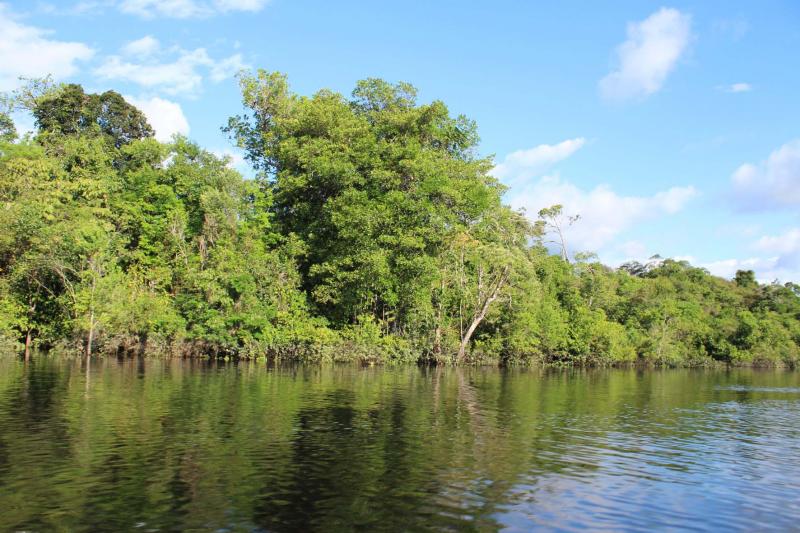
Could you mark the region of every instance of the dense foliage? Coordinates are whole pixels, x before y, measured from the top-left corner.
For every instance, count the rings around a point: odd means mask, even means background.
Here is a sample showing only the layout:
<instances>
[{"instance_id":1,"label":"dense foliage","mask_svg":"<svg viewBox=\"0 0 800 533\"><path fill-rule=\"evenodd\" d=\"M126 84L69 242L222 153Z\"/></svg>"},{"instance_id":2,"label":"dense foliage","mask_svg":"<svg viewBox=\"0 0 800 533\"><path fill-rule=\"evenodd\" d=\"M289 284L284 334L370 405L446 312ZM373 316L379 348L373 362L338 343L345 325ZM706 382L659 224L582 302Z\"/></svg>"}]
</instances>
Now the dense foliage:
<instances>
[{"instance_id":1,"label":"dense foliage","mask_svg":"<svg viewBox=\"0 0 800 533\"><path fill-rule=\"evenodd\" d=\"M751 272L740 272L733 282L717 278L684 262L662 260L610 269L582 255L570 263L560 205L545 209L535 223L501 203L504 187L491 176L492 160L476 155L476 125L464 117L452 117L443 103L417 104L414 87L371 79L359 82L350 99L325 89L308 98L291 93L284 75L262 72L240 79L246 113L231 119L226 129L259 173L254 180L245 179L221 159L183 138L159 144L143 114L114 92L87 95L80 86L43 87L15 100L34 115L39 132L19 139L9 118L0 112L0 330L3 343L21 350L59 348L108 353L145 353L393 360L540 362L599 364L642 361L663 364L700 364L713 362L794 364L800 357L800 286L759 285ZM552 238L561 245L556 256L547 252Z\"/></svg>"}]
</instances>

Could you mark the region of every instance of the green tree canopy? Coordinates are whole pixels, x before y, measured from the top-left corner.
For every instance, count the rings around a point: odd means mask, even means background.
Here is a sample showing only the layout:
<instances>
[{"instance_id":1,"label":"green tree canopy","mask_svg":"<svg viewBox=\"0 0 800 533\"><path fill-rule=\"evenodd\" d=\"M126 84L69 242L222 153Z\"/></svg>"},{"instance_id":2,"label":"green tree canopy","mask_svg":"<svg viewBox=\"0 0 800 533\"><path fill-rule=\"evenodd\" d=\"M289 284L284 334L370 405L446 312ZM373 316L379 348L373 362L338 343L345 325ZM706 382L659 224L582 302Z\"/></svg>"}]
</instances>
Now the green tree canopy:
<instances>
[{"instance_id":1,"label":"green tree canopy","mask_svg":"<svg viewBox=\"0 0 800 533\"><path fill-rule=\"evenodd\" d=\"M0 344L30 353L35 348L79 350L86 354L143 353L337 359L580 364L646 363L655 364L796 364L800 358L800 291L795 283L760 285L752 271L740 271L728 282L688 263L653 256L646 263L630 262L615 270L599 263L594 255L567 250L571 221L560 204L542 209L536 222L503 204L504 187L491 175L493 160L478 156L476 124L462 116L452 116L443 102L419 102L413 85L371 79L360 81L349 97L324 89L310 96L294 94L282 74L261 71L240 78L245 114L231 118L226 128L258 172L256 179L246 180L223 159L180 136L168 144L156 141L143 114L116 93L88 94L78 85L53 86L49 80L33 80L0 103ZM19 107L34 112L38 134L17 139L10 116Z\"/></svg>"},{"instance_id":2,"label":"green tree canopy","mask_svg":"<svg viewBox=\"0 0 800 533\"><path fill-rule=\"evenodd\" d=\"M67 84L53 89L36 98L32 105L32 112L36 120L36 124L40 131L68 135L99 133L107 137L112 144L117 148L136 140L154 136L154 132L141 111L124 100L120 94L114 91L107 91L101 94L86 94L81 86L76 84Z\"/></svg>"}]
</instances>

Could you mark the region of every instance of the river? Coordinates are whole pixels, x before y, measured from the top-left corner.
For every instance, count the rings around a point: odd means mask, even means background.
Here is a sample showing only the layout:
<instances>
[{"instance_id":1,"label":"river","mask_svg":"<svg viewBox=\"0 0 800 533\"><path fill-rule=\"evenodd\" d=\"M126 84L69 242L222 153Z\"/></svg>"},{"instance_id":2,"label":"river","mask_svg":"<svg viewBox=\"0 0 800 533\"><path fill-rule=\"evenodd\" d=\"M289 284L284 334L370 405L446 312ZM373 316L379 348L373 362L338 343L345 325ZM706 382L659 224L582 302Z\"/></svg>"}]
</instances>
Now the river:
<instances>
[{"instance_id":1,"label":"river","mask_svg":"<svg viewBox=\"0 0 800 533\"><path fill-rule=\"evenodd\" d=\"M221 363L196 360L94 360L88 371L82 361L43 356L27 364L9 356L0 359L0 530L50 531L168 531L192 529L224 531L573 530L788 530L800 525L800 373L777 370L582 370L467 368L370 367L322 365L270 367L262 363Z\"/></svg>"}]
</instances>

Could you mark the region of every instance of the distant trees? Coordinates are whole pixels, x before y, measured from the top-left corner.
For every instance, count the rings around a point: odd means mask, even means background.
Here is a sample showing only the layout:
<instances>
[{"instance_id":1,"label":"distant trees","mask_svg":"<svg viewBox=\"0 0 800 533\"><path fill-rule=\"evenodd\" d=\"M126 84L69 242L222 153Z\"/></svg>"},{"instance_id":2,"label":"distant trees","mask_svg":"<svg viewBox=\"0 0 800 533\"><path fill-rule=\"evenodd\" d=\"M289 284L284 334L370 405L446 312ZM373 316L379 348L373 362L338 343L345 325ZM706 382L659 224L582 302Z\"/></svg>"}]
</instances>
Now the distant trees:
<instances>
[{"instance_id":1,"label":"distant trees","mask_svg":"<svg viewBox=\"0 0 800 533\"><path fill-rule=\"evenodd\" d=\"M413 86L370 79L359 82L350 97L324 90L308 97L292 93L284 75L261 71L240 78L246 113L230 119L226 129L259 173L255 180L245 180L225 162L182 137L166 144L157 142L143 114L116 93L88 94L78 85L54 86L46 80L34 80L2 105L0 149L0 342L29 355L34 348L65 348L85 353L146 353L417 361L501 361L511 363L603 364L640 361L661 364L705 364L712 361L795 364L800 356L800 296L796 285L760 285L751 271L739 272L731 283L685 263L654 256L647 264L629 263L615 270L598 263L595 256L568 249L568 227L577 220L557 205L541 210L535 223L501 203L504 187L491 176L492 161L476 156L477 129L468 118L451 116L443 102L418 103ZM9 115L16 105L32 111L39 129L35 136L17 139Z\"/></svg>"},{"instance_id":2,"label":"distant trees","mask_svg":"<svg viewBox=\"0 0 800 533\"><path fill-rule=\"evenodd\" d=\"M734 277L734 283L738 286L744 288L751 288L757 286L757 282L756 280L754 271L750 270L737 270Z\"/></svg>"}]
</instances>

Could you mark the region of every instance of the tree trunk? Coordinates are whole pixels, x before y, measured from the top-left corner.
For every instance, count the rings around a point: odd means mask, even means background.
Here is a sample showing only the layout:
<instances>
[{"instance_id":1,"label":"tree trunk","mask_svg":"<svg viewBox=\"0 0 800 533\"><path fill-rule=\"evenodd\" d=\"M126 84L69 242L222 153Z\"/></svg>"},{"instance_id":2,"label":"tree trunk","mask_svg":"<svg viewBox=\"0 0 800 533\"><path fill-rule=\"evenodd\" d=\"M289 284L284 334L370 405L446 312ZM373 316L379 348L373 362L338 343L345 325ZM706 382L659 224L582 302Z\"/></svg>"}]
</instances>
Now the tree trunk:
<instances>
[{"instance_id":1,"label":"tree trunk","mask_svg":"<svg viewBox=\"0 0 800 533\"><path fill-rule=\"evenodd\" d=\"M437 303L436 323L434 333L434 344L433 351L437 358L441 355L442 349L441 343L442 339L442 323L443 309L442 300L444 293L444 282L442 279L441 288L441 294Z\"/></svg>"},{"instance_id":2,"label":"tree trunk","mask_svg":"<svg viewBox=\"0 0 800 533\"><path fill-rule=\"evenodd\" d=\"M147 333L143 333L139 335L139 343L138 354L140 357L144 357L147 351L148 335Z\"/></svg>"},{"instance_id":3,"label":"tree trunk","mask_svg":"<svg viewBox=\"0 0 800 533\"><path fill-rule=\"evenodd\" d=\"M85 396L88 396L90 389L90 380L91 358L86 356L85 363L85 392L84 390Z\"/></svg>"},{"instance_id":4,"label":"tree trunk","mask_svg":"<svg viewBox=\"0 0 800 533\"><path fill-rule=\"evenodd\" d=\"M32 341L32 332L30 328L28 328L26 334L24 353L24 359L26 362L30 360L30 352Z\"/></svg>"},{"instance_id":5,"label":"tree trunk","mask_svg":"<svg viewBox=\"0 0 800 533\"><path fill-rule=\"evenodd\" d=\"M90 313L90 318L88 336L86 346L86 354L87 360L91 356L94 332L94 313L93 309Z\"/></svg>"},{"instance_id":6,"label":"tree trunk","mask_svg":"<svg viewBox=\"0 0 800 533\"><path fill-rule=\"evenodd\" d=\"M95 326L95 295L99 270L95 259L93 256L88 262L92 272L92 280L90 297L89 308L90 313L89 320L89 328L86 349L86 354L87 360L91 357Z\"/></svg>"},{"instance_id":7,"label":"tree trunk","mask_svg":"<svg viewBox=\"0 0 800 533\"><path fill-rule=\"evenodd\" d=\"M477 327L484 319L490 305L494 300L496 298L487 298L481 311L473 320L469 328L468 328L461 341L457 357L457 362L462 362L466 354L466 349L473 334Z\"/></svg>"},{"instance_id":8,"label":"tree trunk","mask_svg":"<svg viewBox=\"0 0 800 533\"><path fill-rule=\"evenodd\" d=\"M466 349L475 331L485 317L491 305L497 298L501 289L505 283L510 267L506 267L498 279L491 293L486 299L479 313L474 317L470 326L464 335L461 341L456 361L460 363L464 360L466 353Z\"/></svg>"},{"instance_id":9,"label":"tree trunk","mask_svg":"<svg viewBox=\"0 0 800 533\"><path fill-rule=\"evenodd\" d=\"M26 336L24 352L24 357L25 361L29 361L32 341L32 329L30 325L33 319L33 314L36 308L36 304L32 302L32 299L29 295L28 303L27 318L28 326L26 329Z\"/></svg>"}]
</instances>

